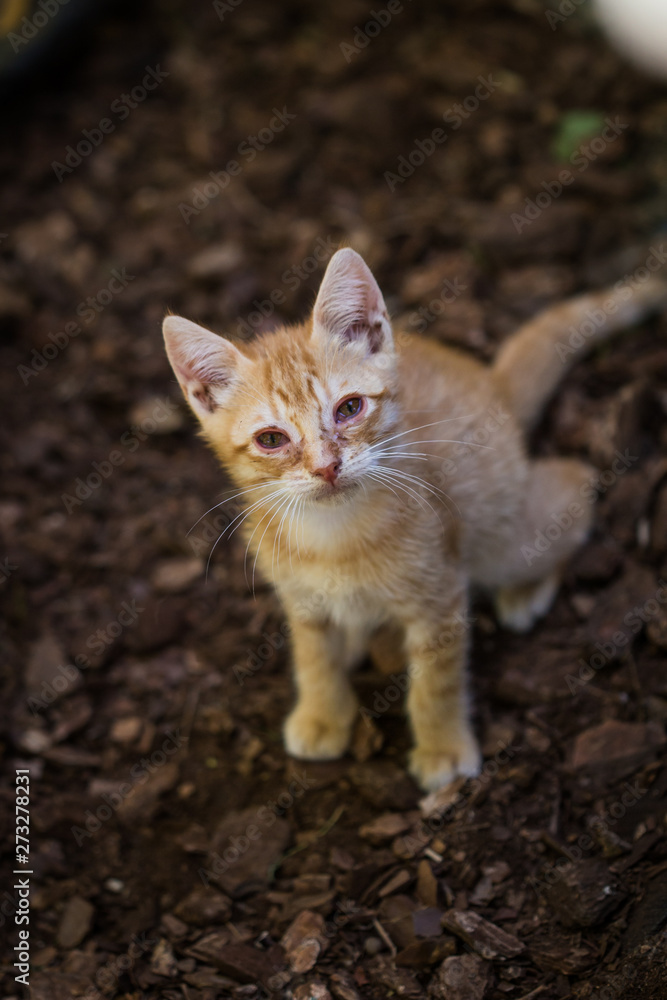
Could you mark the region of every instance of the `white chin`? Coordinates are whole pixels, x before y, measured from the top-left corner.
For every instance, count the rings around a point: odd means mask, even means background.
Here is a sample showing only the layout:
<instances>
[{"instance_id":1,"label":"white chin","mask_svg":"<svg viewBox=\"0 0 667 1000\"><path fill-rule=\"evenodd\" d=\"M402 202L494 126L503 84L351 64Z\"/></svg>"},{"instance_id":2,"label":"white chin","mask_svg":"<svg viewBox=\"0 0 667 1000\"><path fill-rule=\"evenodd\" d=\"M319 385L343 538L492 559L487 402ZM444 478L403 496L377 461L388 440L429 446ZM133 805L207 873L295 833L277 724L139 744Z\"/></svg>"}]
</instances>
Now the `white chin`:
<instances>
[{"instance_id":1,"label":"white chin","mask_svg":"<svg viewBox=\"0 0 667 1000\"><path fill-rule=\"evenodd\" d=\"M313 502L319 503L324 502L334 503L341 502L349 497L350 493L356 484L350 481L346 481L342 483L337 483L334 487L327 485L323 485L313 492L310 498Z\"/></svg>"}]
</instances>

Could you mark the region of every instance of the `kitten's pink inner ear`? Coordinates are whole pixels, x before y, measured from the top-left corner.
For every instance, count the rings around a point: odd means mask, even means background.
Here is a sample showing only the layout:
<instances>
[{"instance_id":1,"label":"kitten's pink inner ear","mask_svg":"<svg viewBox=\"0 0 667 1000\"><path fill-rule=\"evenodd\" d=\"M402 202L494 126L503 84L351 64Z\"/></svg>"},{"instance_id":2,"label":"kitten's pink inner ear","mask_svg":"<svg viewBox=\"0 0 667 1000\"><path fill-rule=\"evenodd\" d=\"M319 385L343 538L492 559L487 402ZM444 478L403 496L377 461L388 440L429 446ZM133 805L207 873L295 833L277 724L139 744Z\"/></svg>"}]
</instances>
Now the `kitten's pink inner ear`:
<instances>
[{"instance_id":1,"label":"kitten's pink inner ear","mask_svg":"<svg viewBox=\"0 0 667 1000\"><path fill-rule=\"evenodd\" d=\"M197 412L213 412L219 404L225 388L232 384L241 354L231 343L204 328L181 317L169 316L163 322L163 333L168 357L187 400Z\"/></svg>"},{"instance_id":2,"label":"kitten's pink inner ear","mask_svg":"<svg viewBox=\"0 0 667 1000\"><path fill-rule=\"evenodd\" d=\"M378 284L361 256L351 249L347 248L337 252L331 259L318 293L313 314L315 332L321 330L330 335L339 336L348 341L366 338L371 353L390 348L392 342L391 329L384 300Z\"/></svg>"}]
</instances>

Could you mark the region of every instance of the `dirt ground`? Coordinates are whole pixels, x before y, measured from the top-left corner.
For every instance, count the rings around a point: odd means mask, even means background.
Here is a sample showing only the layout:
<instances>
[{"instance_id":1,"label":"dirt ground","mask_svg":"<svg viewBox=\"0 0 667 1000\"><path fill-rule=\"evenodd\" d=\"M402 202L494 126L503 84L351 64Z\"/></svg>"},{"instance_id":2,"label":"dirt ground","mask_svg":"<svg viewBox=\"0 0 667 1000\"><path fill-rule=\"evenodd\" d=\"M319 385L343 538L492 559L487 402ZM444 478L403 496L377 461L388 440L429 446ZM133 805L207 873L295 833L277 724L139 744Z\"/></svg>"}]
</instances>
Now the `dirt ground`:
<instances>
[{"instance_id":1,"label":"dirt ground","mask_svg":"<svg viewBox=\"0 0 667 1000\"><path fill-rule=\"evenodd\" d=\"M284 616L266 584L248 589L239 535L213 543L239 511L213 508L228 486L186 412L161 346L160 323L167 308L238 336L304 316L332 250L345 243L365 254L402 323L487 358L520 320L572 293L622 279L630 289L667 260L660 230L667 202L667 92L611 53L582 8L551 27L539 0L382 4L314 4L249 0L193 4L159 1L110 14L35 84L3 107L0 210L1 547L3 780L2 997L25 995L15 976L15 769L30 771L30 976L34 1000L288 998L297 1000L650 998L667 996L667 770L663 763L667 709L667 320L656 316L576 367L533 437L536 453L584 456L602 471L582 502L595 504L595 534L570 569L554 609L529 636L501 631L483 600L473 607L472 689L486 763L480 779L457 785L430 810L404 771L409 739L400 704L403 682L362 669L357 680L363 703L352 755L329 765L296 764L283 751L280 727L292 700Z\"/></svg>"}]
</instances>

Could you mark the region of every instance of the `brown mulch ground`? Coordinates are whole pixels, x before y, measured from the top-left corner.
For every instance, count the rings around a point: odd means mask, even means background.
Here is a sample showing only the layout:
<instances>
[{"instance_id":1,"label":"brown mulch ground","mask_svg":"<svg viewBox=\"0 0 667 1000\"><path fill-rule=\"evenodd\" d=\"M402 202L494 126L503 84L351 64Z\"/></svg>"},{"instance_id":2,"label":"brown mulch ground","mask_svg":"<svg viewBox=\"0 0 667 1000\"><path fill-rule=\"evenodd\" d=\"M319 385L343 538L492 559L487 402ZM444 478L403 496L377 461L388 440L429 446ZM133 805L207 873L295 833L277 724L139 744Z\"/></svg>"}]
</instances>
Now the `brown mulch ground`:
<instances>
[{"instance_id":1,"label":"brown mulch ground","mask_svg":"<svg viewBox=\"0 0 667 1000\"><path fill-rule=\"evenodd\" d=\"M31 786L31 983L34 1000L107 997L213 1000L218 997L371 998L665 998L667 883L665 724L667 717L667 440L667 323L658 317L577 367L534 436L537 452L584 455L606 473L592 492L598 524L546 621L524 638L501 632L483 601L475 606L472 670L477 722L487 758L481 779L456 787L430 818L404 769L408 740L396 684L365 669L358 678L364 706L352 755L331 765L299 765L285 757L279 730L292 698L281 610L268 586L248 591L239 536L210 547L235 514L206 513L227 486L184 409L164 355L158 326L167 308L238 334L305 314L332 249L349 243L365 255L404 322L485 356L522 318L570 293L634 273L658 247L667 191L667 94L612 54L581 10L551 30L538 0L407 3L365 47L350 50L370 16L367 4L243 3L156 3L109 18L5 115L0 163L8 178L0 195L1 453L0 552L3 754L3 876L0 915L7 947L2 996L22 996L14 977L14 770L29 767ZM412 174L404 163L439 127L446 137ZM65 150L84 139L83 129L100 140L79 165ZM614 140L590 145L607 118L620 123ZM528 225L511 219L544 192ZM588 136L571 137L584 112L594 112ZM573 178L558 198L554 183L565 168Z\"/></svg>"}]
</instances>

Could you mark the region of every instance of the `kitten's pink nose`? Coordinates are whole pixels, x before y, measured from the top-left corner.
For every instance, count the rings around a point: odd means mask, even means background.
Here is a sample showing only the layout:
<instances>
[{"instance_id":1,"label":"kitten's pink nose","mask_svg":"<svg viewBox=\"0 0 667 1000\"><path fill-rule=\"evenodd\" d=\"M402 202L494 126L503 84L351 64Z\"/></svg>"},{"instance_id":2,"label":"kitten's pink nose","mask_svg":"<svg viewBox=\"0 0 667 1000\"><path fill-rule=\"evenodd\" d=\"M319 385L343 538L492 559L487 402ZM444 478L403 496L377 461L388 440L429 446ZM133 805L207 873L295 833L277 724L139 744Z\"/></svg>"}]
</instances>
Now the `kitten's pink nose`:
<instances>
[{"instance_id":1,"label":"kitten's pink nose","mask_svg":"<svg viewBox=\"0 0 667 1000\"><path fill-rule=\"evenodd\" d=\"M313 475L322 477L324 479L332 486L335 482L340 470L340 464L335 462L334 462L326 466L313 470Z\"/></svg>"}]
</instances>

